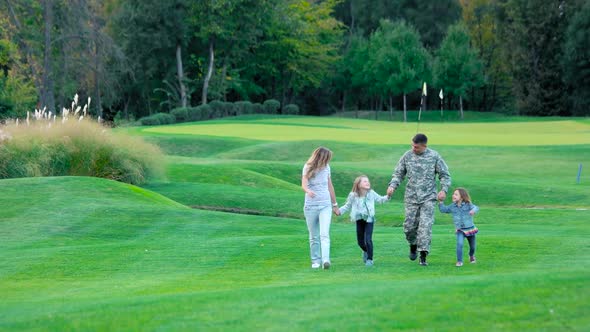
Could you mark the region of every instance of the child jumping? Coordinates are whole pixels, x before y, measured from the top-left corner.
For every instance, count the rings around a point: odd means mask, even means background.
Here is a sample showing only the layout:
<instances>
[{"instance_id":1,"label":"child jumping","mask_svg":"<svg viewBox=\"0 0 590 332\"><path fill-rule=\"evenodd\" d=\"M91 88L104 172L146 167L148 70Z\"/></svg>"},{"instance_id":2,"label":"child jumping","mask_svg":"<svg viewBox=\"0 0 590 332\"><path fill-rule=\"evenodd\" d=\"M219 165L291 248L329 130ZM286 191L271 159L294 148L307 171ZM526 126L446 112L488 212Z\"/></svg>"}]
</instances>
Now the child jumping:
<instances>
[{"instance_id":1,"label":"child jumping","mask_svg":"<svg viewBox=\"0 0 590 332\"><path fill-rule=\"evenodd\" d=\"M451 213L456 231L457 244L456 249L457 261L456 266L460 268L463 264L463 248L464 238L466 237L469 243L470 250L469 248L470 263L476 263L475 251L476 249L476 236L478 230L473 221L473 215L479 211L479 208L471 202L470 194L463 188L457 188L454 192L452 196L453 203L447 206L446 207L442 201L439 201L439 211L442 213Z\"/></svg>"},{"instance_id":2,"label":"child jumping","mask_svg":"<svg viewBox=\"0 0 590 332\"><path fill-rule=\"evenodd\" d=\"M352 190L348 196L345 205L340 208L338 215L345 213L350 210L350 217L351 221L356 222L356 226L357 242L359 246L363 251L363 261L366 266L373 266L373 247L372 236L375 220L375 202L379 203L383 203L389 200L391 196L381 196L371 189L371 185L367 176L361 175L356 178L353 184Z\"/></svg>"}]
</instances>

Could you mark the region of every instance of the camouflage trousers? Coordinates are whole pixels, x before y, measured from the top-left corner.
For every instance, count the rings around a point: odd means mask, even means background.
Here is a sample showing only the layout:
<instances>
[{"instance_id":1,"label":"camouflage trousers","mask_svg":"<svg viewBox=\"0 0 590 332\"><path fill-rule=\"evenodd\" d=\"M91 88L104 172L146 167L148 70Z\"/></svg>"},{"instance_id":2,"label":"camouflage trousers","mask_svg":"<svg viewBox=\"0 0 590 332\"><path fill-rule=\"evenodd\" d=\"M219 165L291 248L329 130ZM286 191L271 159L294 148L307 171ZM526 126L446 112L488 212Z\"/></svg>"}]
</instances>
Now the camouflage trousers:
<instances>
[{"instance_id":1,"label":"camouflage trousers","mask_svg":"<svg viewBox=\"0 0 590 332\"><path fill-rule=\"evenodd\" d=\"M417 245L417 250L430 252L430 247L432 235L432 226L434 223L434 213L436 202L437 201L433 200L431 201L427 201L420 204L416 204L405 202L405 214L404 231L407 240L410 245Z\"/></svg>"}]
</instances>

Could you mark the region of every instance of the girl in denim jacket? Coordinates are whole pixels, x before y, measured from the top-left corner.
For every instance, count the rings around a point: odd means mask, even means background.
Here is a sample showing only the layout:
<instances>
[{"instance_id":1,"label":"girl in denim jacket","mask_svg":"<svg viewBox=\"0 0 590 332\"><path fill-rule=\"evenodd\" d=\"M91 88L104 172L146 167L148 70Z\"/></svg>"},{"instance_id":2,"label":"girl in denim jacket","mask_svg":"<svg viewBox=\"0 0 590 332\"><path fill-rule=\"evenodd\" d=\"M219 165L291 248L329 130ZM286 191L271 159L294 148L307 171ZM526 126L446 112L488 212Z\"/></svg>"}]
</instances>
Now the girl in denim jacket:
<instances>
[{"instance_id":1,"label":"girl in denim jacket","mask_svg":"<svg viewBox=\"0 0 590 332\"><path fill-rule=\"evenodd\" d=\"M355 179L351 193L349 194L345 205L340 208L337 214L340 215L349 211L351 221L356 222L357 242L359 246L363 251L363 261L366 266L373 266L373 247L372 236L375 220L375 202L379 203L383 203L389 200L391 196L381 196L371 189L371 185L367 176L361 175Z\"/></svg>"},{"instance_id":2,"label":"girl in denim jacket","mask_svg":"<svg viewBox=\"0 0 590 332\"><path fill-rule=\"evenodd\" d=\"M470 263L476 263L475 253L476 247L476 236L478 230L473 221L473 215L479 211L479 208L471 202L471 198L466 189L462 188L457 188L452 195L452 201L454 202L446 207L442 201L439 202L439 211L442 213L451 213L456 231L457 245L456 249L457 261L456 266L459 267L463 265L463 248L464 238L466 237L469 243L470 250L469 248Z\"/></svg>"}]
</instances>

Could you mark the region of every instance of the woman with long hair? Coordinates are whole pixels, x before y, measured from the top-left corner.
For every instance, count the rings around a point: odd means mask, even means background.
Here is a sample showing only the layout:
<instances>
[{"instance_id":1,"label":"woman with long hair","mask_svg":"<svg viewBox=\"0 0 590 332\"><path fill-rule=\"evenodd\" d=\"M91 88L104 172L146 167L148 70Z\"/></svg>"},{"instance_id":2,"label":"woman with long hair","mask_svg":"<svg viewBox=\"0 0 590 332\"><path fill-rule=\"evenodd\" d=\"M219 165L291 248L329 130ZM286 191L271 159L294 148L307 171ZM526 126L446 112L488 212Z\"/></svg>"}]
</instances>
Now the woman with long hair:
<instances>
[{"instance_id":1,"label":"woman with long hair","mask_svg":"<svg viewBox=\"0 0 590 332\"><path fill-rule=\"evenodd\" d=\"M329 163L332 157L332 151L324 147L319 147L315 149L303 168L302 175L302 189L306 192L305 196L304 213L309 233L310 250L312 266L313 270L321 267L328 270L331 266L330 257L330 238L329 234L332 212L339 214L334 189L332 184Z\"/></svg>"}]
</instances>

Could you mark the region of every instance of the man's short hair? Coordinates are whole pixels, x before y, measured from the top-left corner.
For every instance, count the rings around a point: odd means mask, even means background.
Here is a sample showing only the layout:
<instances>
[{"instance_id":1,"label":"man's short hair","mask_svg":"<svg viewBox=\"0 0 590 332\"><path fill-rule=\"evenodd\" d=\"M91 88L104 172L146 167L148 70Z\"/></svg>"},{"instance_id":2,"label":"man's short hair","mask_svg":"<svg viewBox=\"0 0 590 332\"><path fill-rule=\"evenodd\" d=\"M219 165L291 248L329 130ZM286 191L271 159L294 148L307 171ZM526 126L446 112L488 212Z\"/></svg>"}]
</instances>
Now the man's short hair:
<instances>
[{"instance_id":1,"label":"man's short hair","mask_svg":"<svg viewBox=\"0 0 590 332\"><path fill-rule=\"evenodd\" d=\"M427 142L428 140L426 135L419 133L415 135L412 140L414 144L427 144Z\"/></svg>"}]
</instances>

